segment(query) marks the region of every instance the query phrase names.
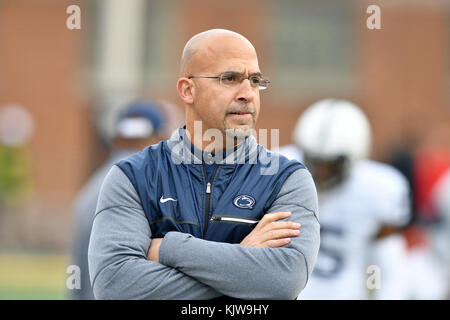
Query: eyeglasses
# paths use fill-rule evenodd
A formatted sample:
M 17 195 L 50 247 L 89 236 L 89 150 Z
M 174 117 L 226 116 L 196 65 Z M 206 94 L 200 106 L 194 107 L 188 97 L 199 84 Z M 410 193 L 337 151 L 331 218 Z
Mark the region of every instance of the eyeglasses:
M 243 80 L 248 79 L 250 83 L 253 88 L 258 88 L 258 90 L 264 90 L 269 86 L 270 82 L 268 79 L 264 79 L 262 75 L 258 73 L 259 74 L 253 74 L 248 77 L 244 77 L 241 73 L 235 72 L 225 72 L 217 76 L 189 76 L 188 79 L 196 78 L 200 78 L 219 79 L 219 83 L 224 86 L 229 87 L 235 87 L 241 84 Z

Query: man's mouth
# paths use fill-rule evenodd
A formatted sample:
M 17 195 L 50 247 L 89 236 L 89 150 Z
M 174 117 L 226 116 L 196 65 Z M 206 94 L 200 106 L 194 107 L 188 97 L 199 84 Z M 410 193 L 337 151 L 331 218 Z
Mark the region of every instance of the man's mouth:
M 227 114 L 232 115 L 251 115 L 251 112 L 245 111 L 237 111 L 235 112 L 230 112 Z

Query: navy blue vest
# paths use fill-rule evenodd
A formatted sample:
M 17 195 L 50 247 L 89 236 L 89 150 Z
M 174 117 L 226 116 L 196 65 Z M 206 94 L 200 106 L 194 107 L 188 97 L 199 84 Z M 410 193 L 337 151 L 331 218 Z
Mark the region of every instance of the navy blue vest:
M 156 145 L 150 146 L 116 164 L 127 176 L 137 191 L 150 226 L 153 238 L 162 237 L 169 231 L 177 231 L 191 234 L 195 237 L 213 241 L 233 243 L 239 243 L 254 227 L 271 206 L 288 176 L 296 170 L 305 167 L 295 160 L 289 161 L 285 157 L 273 154 L 258 144 L 258 154 L 265 153 L 277 158 L 278 168 L 274 174 L 267 175 L 261 174 L 264 165 L 258 161 L 257 163 L 229 164 L 217 164 L 209 181 L 206 172 L 205 164 L 176 164 L 171 157 L 171 152 L 166 140 Z

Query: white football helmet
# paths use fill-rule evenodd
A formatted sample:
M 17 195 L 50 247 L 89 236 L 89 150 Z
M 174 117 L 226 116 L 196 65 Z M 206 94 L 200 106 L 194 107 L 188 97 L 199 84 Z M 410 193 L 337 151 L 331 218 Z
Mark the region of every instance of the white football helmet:
M 311 167 L 313 162 L 322 164 L 331 165 L 329 170 L 336 171 L 333 178 L 327 184 L 332 185 L 341 180 L 355 161 L 368 157 L 371 143 L 371 130 L 369 122 L 366 116 L 360 108 L 354 104 L 344 100 L 330 99 L 327 99 L 316 102 L 307 108 L 298 120 L 294 132 L 293 142 L 304 152 L 305 158 L 305 163 L 315 176 L 313 168 L 309 168 L 308 161 Z

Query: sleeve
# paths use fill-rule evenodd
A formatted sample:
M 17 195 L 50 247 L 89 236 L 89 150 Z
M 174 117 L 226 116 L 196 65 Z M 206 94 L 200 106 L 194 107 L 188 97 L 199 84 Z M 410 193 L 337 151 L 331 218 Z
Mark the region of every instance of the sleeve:
M 320 243 L 317 195 L 314 183 L 310 174 L 306 169 L 299 169 L 290 175 L 281 189 L 276 199 L 267 213 L 282 211 L 290 211 L 293 215 L 288 219 L 301 224 L 301 233 L 298 237 L 294 237 L 288 245 L 277 248 L 258 248 L 241 246 L 237 244 L 232 244 L 208 241 L 196 238 L 188 234 L 173 232 L 167 233 L 162 242 L 159 255 L 161 263 L 175 268 L 228 296 L 243 299 L 295 299 L 305 286 L 312 271 L 316 260 Z
M 410 189 L 407 180 L 398 172 L 393 170 L 387 175 L 380 175 L 380 180 L 382 176 L 384 178 L 381 184 L 380 182 L 377 191 L 373 193 L 379 198 L 373 200 L 373 203 L 377 204 L 378 207 L 377 212 L 382 223 L 384 224 L 401 227 L 407 224 L 411 217 L 410 194 Z
M 404 237 L 400 234 L 396 234 L 385 237 L 374 242 L 371 252 L 372 265 L 379 267 L 379 288 L 373 291 L 372 298 L 378 300 L 404 300 L 409 298 L 408 291 L 409 284 L 408 283 L 409 280 L 405 272 L 408 268 L 407 248 Z
M 205 284 L 170 267 L 146 259 L 146 255 L 151 242 L 151 232 L 137 193 L 125 174 L 117 166 L 113 166 L 104 180 L 100 193 L 90 239 L 88 254 L 90 277 L 95 297 L 99 299 L 210 299 L 222 295 Z

